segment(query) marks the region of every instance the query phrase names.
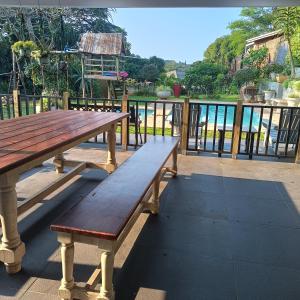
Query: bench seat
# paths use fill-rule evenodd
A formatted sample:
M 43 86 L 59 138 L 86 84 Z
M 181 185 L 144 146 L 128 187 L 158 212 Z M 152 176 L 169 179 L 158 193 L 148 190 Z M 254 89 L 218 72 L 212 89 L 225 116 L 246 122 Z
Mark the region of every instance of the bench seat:
M 68 212 L 60 217 L 51 227 L 51 230 L 65 232 L 73 233 L 111 240 L 117 239 L 120 234 L 139 203 L 143 198 L 157 175 L 165 164 L 170 155 L 178 143 L 178 139 L 174 137 L 156 137 L 138 150 L 135 154 L 126 161 L 113 173 L 99 185 L 82 201 Z
M 62 299 L 108 299 L 113 299 L 112 282 L 112 274 L 114 255 L 134 224 L 138 216 L 145 208 L 149 208 L 152 213 L 158 213 L 159 201 L 159 183 L 165 172 L 169 171 L 176 175 L 177 171 L 177 151 L 179 139 L 175 137 L 157 137 L 153 138 L 137 151 L 81 201 L 67 212 L 57 219 L 51 226 L 51 230 L 58 232 L 58 239 L 61 244 L 63 271 L 63 278 L 59 292 Z M 98 271 L 102 268 L 102 283 L 100 295 L 89 291 L 91 296 L 86 296 L 86 293 L 74 286 L 73 271 L 74 242 L 78 242 L 96 245 L 103 251 L 101 258 L 101 266 Z M 173 168 L 165 168 L 167 160 L 173 154 Z M 94 281 L 88 284 L 89 288 L 94 285 L 99 279 L 99 275 L 92 275 Z

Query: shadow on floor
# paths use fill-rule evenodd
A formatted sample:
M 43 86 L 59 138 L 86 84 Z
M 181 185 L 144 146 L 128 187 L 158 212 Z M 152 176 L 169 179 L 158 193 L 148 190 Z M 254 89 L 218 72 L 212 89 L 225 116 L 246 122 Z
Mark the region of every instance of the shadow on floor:
M 300 299 L 300 220 L 296 206 L 282 182 L 199 174 L 200 172 L 189 175 L 180 175 L 175 179 L 170 179 L 161 196 L 161 210 L 158 216 L 149 216 L 135 244 L 121 269 L 115 268 L 114 279 L 117 299 L 125 300 L 138 299 L 165 300 L 194 299 Z M 22 298 L 31 293 L 35 293 L 56 295 L 61 275 L 60 255 L 53 256 L 58 248 L 56 234 L 49 231 L 49 226 L 56 217 L 75 204 L 105 177 L 89 173 L 83 175 L 63 192 L 24 219 L 19 223 L 22 239 L 27 243 L 27 254 L 24 260 L 23 271 L 19 274 L 12 276 L 6 274 L 2 265 L 0 269 L 0 296 L 14 296 Z M 85 281 L 98 263 L 96 257 L 96 248 L 88 254 L 83 245 L 77 245 L 81 252 L 75 267 L 75 281 Z M 48 287 L 49 280 L 54 282 L 53 287 Z

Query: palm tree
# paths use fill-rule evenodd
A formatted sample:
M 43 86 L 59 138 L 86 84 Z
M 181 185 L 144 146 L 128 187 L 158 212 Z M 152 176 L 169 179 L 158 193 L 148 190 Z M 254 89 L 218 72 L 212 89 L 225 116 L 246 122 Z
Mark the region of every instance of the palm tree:
M 276 8 L 274 12 L 274 27 L 277 29 L 282 31 L 288 44 L 290 60 L 291 68 L 291 77 L 295 77 L 295 68 L 293 55 L 292 50 L 291 42 L 291 38 L 295 32 L 298 24 L 300 23 L 300 11 L 298 7 L 282 7 L 280 8 Z

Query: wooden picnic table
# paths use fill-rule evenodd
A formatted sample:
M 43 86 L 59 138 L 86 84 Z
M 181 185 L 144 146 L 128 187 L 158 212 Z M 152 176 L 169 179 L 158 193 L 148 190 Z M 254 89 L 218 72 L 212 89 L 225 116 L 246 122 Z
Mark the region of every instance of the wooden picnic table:
M 17 216 L 29 209 L 86 168 L 102 168 L 111 173 L 116 167 L 115 148 L 117 123 L 129 115 L 125 113 L 73 111 L 66 111 L 58 110 L 4 121 L 0 121 L 0 214 L 2 229 L 2 241 L 0 245 L 0 261 L 4 262 L 8 273 L 15 273 L 20 271 L 22 258 L 25 253 L 25 247 L 20 238 L 17 227 Z M 39 165 L 51 157 L 55 157 L 54 162 L 57 173 L 63 173 L 65 166 L 74 167 L 71 171 L 62 175 L 55 181 L 26 200 L 24 204 L 18 207 L 17 203 L 16 184 L 21 173 Z M 63 152 L 103 132 L 107 132 L 108 150 L 107 161 L 103 163 L 98 163 L 64 160 Z

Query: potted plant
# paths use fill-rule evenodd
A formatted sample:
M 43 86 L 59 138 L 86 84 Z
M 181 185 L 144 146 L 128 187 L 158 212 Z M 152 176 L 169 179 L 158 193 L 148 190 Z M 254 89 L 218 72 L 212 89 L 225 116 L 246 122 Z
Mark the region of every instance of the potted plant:
M 299 94 L 296 93 L 292 93 L 288 95 L 287 102 L 288 106 L 293 107 L 297 107 L 300 103 L 300 98 Z
M 30 57 L 30 56 L 32 52 L 33 51 L 37 50 L 37 45 L 32 41 L 19 41 L 15 43 L 14 43 L 11 48 L 14 53 L 20 57 Z
M 300 80 L 295 80 L 297 81 L 290 81 L 289 83 L 289 87 L 292 88 L 292 91 L 288 96 L 287 100 L 288 106 L 298 106 L 300 103 Z
M 136 85 L 137 83 L 135 79 L 129 78 L 127 79 L 126 80 L 126 84 L 127 94 L 129 95 L 133 95 L 136 91 Z
M 181 85 L 180 83 L 174 83 L 173 88 L 173 92 L 175 97 L 178 98 L 179 98 L 181 94 L 181 88 L 182 90 Z
M 166 99 L 171 96 L 172 90 L 169 86 L 161 85 L 156 88 L 156 92 L 157 96 L 161 99 Z

